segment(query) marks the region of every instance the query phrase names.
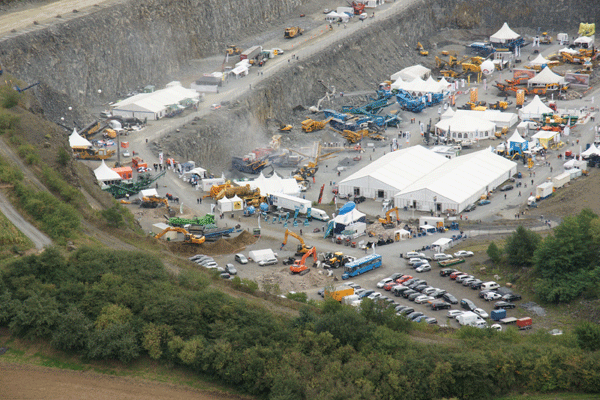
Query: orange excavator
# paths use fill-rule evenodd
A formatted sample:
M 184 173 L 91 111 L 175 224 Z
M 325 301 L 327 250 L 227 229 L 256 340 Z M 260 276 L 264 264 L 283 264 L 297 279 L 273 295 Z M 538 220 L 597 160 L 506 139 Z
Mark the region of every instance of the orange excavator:
M 386 218 L 379 218 L 379 221 L 385 229 L 392 228 L 396 227 L 396 222 L 397 221 L 399 221 L 399 216 L 398 209 L 399 208 L 395 207 L 386 212 L 385 217 Z M 394 211 L 396 215 L 396 220 L 396 221 L 395 221 L 392 220 L 391 215 Z
M 195 244 L 199 245 L 205 242 L 205 236 L 197 236 L 190 233 L 186 229 L 178 227 L 168 227 L 156 236 L 156 239 L 159 239 L 168 232 L 172 231 L 182 233 L 184 234 L 184 243 Z
M 362 2 L 351 1 L 353 2 L 350 2 L 352 3 L 348 2 L 348 5 L 352 7 L 354 11 L 354 15 L 361 15 L 364 11 L 366 4 Z
M 290 266 L 290 273 L 295 274 L 304 275 L 310 272 L 310 270 L 305 264 L 307 259 L 312 255 L 314 262 L 318 262 L 317 261 L 316 247 L 312 247 L 300 260 L 296 260 L 293 265 Z
M 300 236 L 293 232 L 286 229 L 284 237 L 284 241 L 282 243 L 282 247 L 286 245 L 287 244 L 288 236 L 291 236 L 298 240 L 301 243 L 297 246 L 297 250 L 296 255 L 302 255 L 307 253 L 312 249 L 315 247 L 311 246 L 307 246 L 301 236 Z

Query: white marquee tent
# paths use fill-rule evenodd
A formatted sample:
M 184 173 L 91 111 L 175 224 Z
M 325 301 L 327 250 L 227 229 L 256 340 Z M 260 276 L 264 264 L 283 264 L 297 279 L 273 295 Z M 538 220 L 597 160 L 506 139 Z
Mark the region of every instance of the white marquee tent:
M 521 120 L 539 119 L 542 118 L 542 114 L 547 113 L 552 113 L 553 111 L 550 107 L 546 106 L 541 100 L 537 94 L 532 101 L 528 104 L 519 110 L 519 116 Z
M 100 166 L 93 171 L 95 175 L 97 180 L 103 184 L 110 184 L 114 182 L 121 181 L 122 179 L 120 175 L 116 172 L 107 166 L 103 159 Z
M 394 196 L 394 203 L 397 207 L 412 206 L 416 209 L 422 211 L 446 212 L 446 210 L 453 210 L 459 212 L 480 198 L 480 196 L 496 188 L 517 172 L 517 163 L 492 153 L 488 148 L 477 152 L 451 159 L 404 189 Z
M 503 127 L 505 126 L 509 128 L 517 124 L 519 120 L 518 119 L 518 115 L 514 113 L 499 111 L 501 110 L 493 110 L 489 109 L 484 111 L 470 110 L 457 110 L 455 115 L 462 118 L 473 117 L 485 120 L 491 122 L 495 124 L 497 128 Z
M 426 79 L 430 76 L 431 70 L 419 64 L 418 65 L 414 65 L 403 69 L 390 76 L 392 81 L 396 81 L 399 79 L 406 81 L 411 81 L 417 78 Z
M 521 137 L 521 136 L 516 129 L 513 134 L 508 140 L 509 149 L 512 151 L 518 151 L 519 148 L 522 152 L 528 149 L 528 141 Z
M 520 35 L 515 32 L 510 28 L 506 22 L 505 22 L 501 28 L 494 34 L 490 36 L 490 42 L 495 43 L 508 43 L 516 39 L 520 38 Z
M 398 192 L 439 166 L 443 165 L 448 159 L 421 146 L 414 146 L 386 154 L 343 180 L 339 184 L 339 193 L 344 195 L 363 196 L 371 198 L 386 198 L 390 199 Z
M 76 130 L 74 129 L 72 134 L 69 137 L 70 148 L 79 147 L 89 148 L 93 146 L 92 145 L 88 140 L 78 134 Z
M 426 93 L 441 93 L 448 90 L 447 84 L 435 81 L 431 76 L 425 81 L 418 77 L 409 82 L 401 79 L 396 80 L 391 86 L 391 89 L 402 89 L 414 94 L 422 95 Z
M 548 64 L 549 60 L 542 56 L 541 52 L 535 59 L 529 62 L 529 66 L 540 66 L 546 64 Z
M 581 153 L 581 155 L 585 158 L 595 155 L 600 155 L 600 149 L 599 149 L 593 144 L 591 144 L 591 145 L 588 149 Z
M 267 178 L 261 173 L 256 179 L 247 181 L 233 181 L 237 184 L 241 186 L 249 184 L 251 189 L 260 189 L 261 196 L 278 193 L 281 193 L 294 196 L 298 196 L 300 192 L 300 188 L 297 182 L 294 178 L 283 178 L 274 173 L 271 177 Z
M 529 87 L 533 85 L 537 86 L 544 86 L 548 84 L 565 84 L 565 78 L 553 72 L 549 67 L 546 67 L 535 76 L 527 81 Z
M 470 115 L 459 116 L 458 111 L 452 118 L 442 119 L 435 125 L 436 133 L 445 135 L 449 140 L 460 141 L 467 139 L 473 140 L 478 139 L 485 139 L 494 136 L 496 127 L 494 123 L 487 120 Z
M 442 121 L 444 119 L 452 118 L 455 114 L 455 112 L 450 106 L 441 116 Z
M 118 102 L 113 105 L 112 114 L 127 117 L 132 117 L 142 119 L 154 120 L 162 118 L 166 113 L 169 106 L 178 105 L 185 101 L 191 101 L 195 103 L 199 101 L 200 94 L 194 90 L 185 88 L 179 85 L 175 85 L 149 93 L 142 93 Z
M 232 199 L 229 199 L 225 197 L 222 198 L 217 201 L 217 206 L 218 208 L 222 213 L 232 211 L 233 209 L 233 203 Z

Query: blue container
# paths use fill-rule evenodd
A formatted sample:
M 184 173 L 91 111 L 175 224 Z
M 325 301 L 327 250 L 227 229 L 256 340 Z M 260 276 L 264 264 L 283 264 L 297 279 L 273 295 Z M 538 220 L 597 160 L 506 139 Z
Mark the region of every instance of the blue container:
M 507 314 L 505 309 L 500 309 L 502 310 L 495 310 L 491 311 L 491 319 L 495 321 L 498 321 L 502 319 L 506 318 L 506 314 Z

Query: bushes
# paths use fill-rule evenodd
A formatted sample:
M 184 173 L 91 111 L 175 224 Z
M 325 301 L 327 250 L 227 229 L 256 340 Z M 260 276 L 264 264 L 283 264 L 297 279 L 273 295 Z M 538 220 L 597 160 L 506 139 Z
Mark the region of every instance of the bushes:
M 8 109 L 15 107 L 19 103 L 20 97 L 20 93 L 15 90 L 11 87 L 6 85 L 0 87 L 0 104 L 3 108 Z

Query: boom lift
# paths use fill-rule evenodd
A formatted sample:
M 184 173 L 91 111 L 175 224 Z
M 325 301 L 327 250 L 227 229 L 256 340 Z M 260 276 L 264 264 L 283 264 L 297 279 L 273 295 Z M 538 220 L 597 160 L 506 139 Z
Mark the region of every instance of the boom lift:
M 154 238 L 159 239 L 168 232 L 173 231 L 184 234 L 184 243 L 191 244 L 195 244 L 199 245 L 205 242 L 205 236 L 197 236 L 190 233 L 185 229 L 180 227 L 168 227 L 160 233 Z
M 385 229 L 393 228 L 396 227 L 396 222 L 391 219 L 391 215 L 394 211 L 396 215 L 396 221 L 399 221 L 399 216 L 398 209 L 399 208 L 395 207 L 386 212 L 385 217 L 386 218 L 379 218 L 379 221 Z
M 312 247 L 311 249 L 306 252 L 300 260 L 296 260 L 293 265 L 290 266 L 290 273 L 295 274 L 304 275 L 310 272 L 310 270 L 305 264 L 307 259 L 312 255 L 315 263 L 317 262 L 316 248 Z
M 287 228 L 284 236 L 284 240 L 282 243 L 282 247 L 286 245 L 287 244 L 288 236 L 291 236 L 298 240 L 301 243 L 297 246 L 297 250 L 296 255 L 300 255 L 308 253 L 310 250 L 314 249 L 314 246 L 307 246 L 304 241 L 300 236 L 293 232 L 288 230 Z

